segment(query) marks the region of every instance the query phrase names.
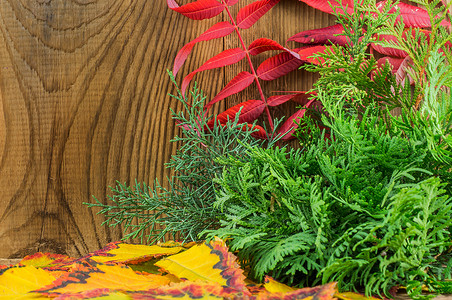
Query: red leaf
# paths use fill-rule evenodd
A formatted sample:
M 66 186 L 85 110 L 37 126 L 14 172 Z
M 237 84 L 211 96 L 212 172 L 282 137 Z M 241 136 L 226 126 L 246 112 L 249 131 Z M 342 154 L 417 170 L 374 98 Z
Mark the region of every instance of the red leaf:
M 321 63 L 318 59 L 314 59 L 310 56 L 312 56 L 317 53 L 322 52 L 324 52 L 328 47 L 329 46 L 325 46 L 321 45 L 323 46 L 314 46 L 301 49 L 298 53 L 299 54 L 301 59 L 304 60 L 308 61 L 308 62 L 313 64 L 320 65 Z
M 167 0 L 168 7 L 173 10 L 180 13 L 188 18 L 196 20 L 200 20 L 212 18 L 219 14 L 224 10 L 225 6 L 221 3 L 215 0 L 200 0 L 180 6 L 173 0 Z
M 272 96 L 267 99 L 267 105 L 270 106 L 277 106 L 286 102 L 290 100 L 294 101 L 302 105 L 304 105 L 308 102 L 308 98 L 312 95 L 310 93 L 306 92 L 297 92 L 299 93 Z
M 414 84 L 414 80 L 409 75 L 407 71 L 411 66 L 413 64 L 413 60 L 408 56 L 406 56 L 395 73 L 397 83 L 401 84 L 402 86 L 405 82 L 405 80 L 408 76 L 409 81 L 410 79 L 410 84 Z
M 187 87 L 190 82 L 196 73 L 206 70 L 217 68 L 236 63 L 244 58 L 246 54 L 244 50 L 240 48 L 235 48 L 233 49 L 228 49 L 213 57 L 207 61 L 201 66 L 197 69 L 186 76 L 183 80 L 181 88 L 182 94 L 184 95 Z
M 238 104 L 228 109 L 216 117 L 217 121 L 221 124 L 226 124 L 228 120 L 234 120 L 240 109 L 240 113 L 238 121 L 240 123 L 251 122 L 257 119 L 262 113 L 265 108 L 265 103 L 261 100 L 249 100 Z M 208 124 L 209 127 L 213 126 L 214 118 Z
M 279 129 L 277 134 L 283 134 L 282 140 L 289 140 L 294 138 L 293 134 L 296 128 L 298 128 L 298 124 L 294 121 L 300 122 L 301 117 L 302 119 L 306 111 L 306 109 L 305 108 L 298 111 L 287 119 Z M 315 99 L 311 99 L 305 106 L 307 108 L 313 103 Z
M 243 130 L 245 130 L 245 125 L 247 129 L 248 128 L 253 128 L 253 130 L 255 130 L 251 135 L 256 138 L 265 140 L 266 139 L 268 138 L 267 134 L 265 130 L 262 126 L 258 125 L 248 124 L 244 124 Z
M 254 81 L 255 77 L 250 73 L 245 71 L 240 73 L 231 80 L 213 99 L 205 106 L 205 110 L 207 110 L 215 103 L 231 95 L 239 92 L 243 90 L 247 87 Z
M 407 56 L 408 55 L 405 51 L 393 48 L 388 47 L 384 47 L 378 44 L 372 43 L 371 42 L 371 47 L 376 51 L 384 55 L 402 58 Z M 379 35 L 377 39 L 380 41 L 384 40 L 387 41 L 393 41 L 397 43 L 397 38 L 391 35 Z
M 400 2 L 389 11 L 393 13 L 399 10 L 400 12 L 399 16 L 397 17 L 397 21 L 400 22 L 402 18 L 405 27 L 421 27 L 419 28 L 431 27 L 430 18 L 427 11 L 423 8 Z M 382 2 L 377 3 L 377 9 L 382 10 L 385 4 L 385 1 L 380 1 Z M 449 27 L 451 22 L 444 20 L 441 23 L 441 25 Z
M 237 17 L 237 25 L 239 28 L 246 29 L 251 27 L 255 23 L 266 13 L 281 0 L 259 0 L 248 5 L 244 7 L 238 12 Z
M 378 60 L 377 63 L 377 67 L 380 68 L 387 62 L 392 65 L 392 72 L 395 73 L 396 73 L 402 63 L 405 59 L 406 58 L 400 58 L 392 57 L 386 56 L 388 57 L 383 57 Z
M 329 1 L 325 0 L 299 0 L 310 6 L 327 13 L 333 13 L 333 9 L 331 8 L 332 6 L 337 7 L 337 12 L 343 15 L 343 11 L 340 7 L 340 3 L 342 3 L 342 5 L 350 15 L 351 14 L 353 13 L 354 1 L 352 0 L 345 0 L 341 1 L 333 0 Z
M 250 44 L 248 49 L 250 54 L 252 55 L 256 55 L 266 51 L 277 50 L 285 51 L 289 53 L 295 57 L 299 59 L 299 54 L 293 51 L 282 46 L 278 43 L 270 39 L 264 38 L 259 38 Z
M 275 55 L 267 59 L 259 65 L 256 71 L 257 76 L 261 79 L 266 81 L 273 80 L 280 77 L 285 75 L 292 71 L 298 69 L 301 65 L 307 62 L 296 58 L 292 55 L 286 52 Z
M 232 6 L 236 4 L 239 0 L 225 0 L 225 2 L 228 6 Z
M 345 36 L 336 36 L 334 35 L 341 34 L 344 32 L 343 26 L 340 24 L 330 26 L 326 27 L 317 29 L 304 31 L 297 34 L 289 38 L 288 41 L 293 41 L 306 44 L 326 44 L 330 43 L 343 46 L 347 45 L 347 40 Z
M 174 63 L 173 71 L 174 77 L 178 71 L 185 61 L 193 48 L 195 44 L 201 41 L 205 41 L 223 37 L 228 35 L 234 31 L 234 26 L 228 22 L 221 22 L 214 25 L 198 37 L 187 44 L 180 50 L 176 56 Z

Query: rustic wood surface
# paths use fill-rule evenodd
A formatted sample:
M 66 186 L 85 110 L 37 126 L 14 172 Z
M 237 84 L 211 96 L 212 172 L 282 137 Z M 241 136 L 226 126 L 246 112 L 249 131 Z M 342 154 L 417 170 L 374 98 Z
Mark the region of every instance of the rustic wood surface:
M 0 0 L 0 258 L 15 258 L 41 251 L 79 256 L 102 247 L 108 242 L 122 238 L 120 230 L 100 226 L 104 218 L 82 203 L 94 201 L 92 195 L 105 202 L 110 187 L 117 180 L 124 182 L 163 180 L 169 174 L 164 165 L 178 146 L 169 142 L 177 132 L 169 114 L 169 108 L 179 108 L 178 104 L 166 95 L 174 90 L 166 73 L 180 47 L 223 18 L 204 21 L 193 21 L 168 9 L 165 0 L 115 0 Z M 243 31 L 247 45 L 258 37 L 268 37 L 281 43 L 297 32 L 333 24 L 333 18 L 315 10 L 296 0 L 283 0 L 251 30 Z M 226 47 L 238 47 L 236 36 L 232 36 L 222 40 L 210 41 L 196 47 L 177 79 L 181 82 L 183 74 L 187 74 L 206 60 Z M 223 87 L 226 81 L 245 68 L 245 64 L 201 73 L 195 77 L 208 96 L 213 95 Z M 269 96 L 271 90 L 307 90 L 311 85 L 315 77 L 300 70 L 283 79 L 265 84 L 264 89 Z M 254 88 L 248 88 L 244 93 L 229 100 L 229 104 L 256 97 Z M 255 58 L 256 64 L 268 56 L 263 55 Z M 239 6 L 253 1 L 241 0 Z

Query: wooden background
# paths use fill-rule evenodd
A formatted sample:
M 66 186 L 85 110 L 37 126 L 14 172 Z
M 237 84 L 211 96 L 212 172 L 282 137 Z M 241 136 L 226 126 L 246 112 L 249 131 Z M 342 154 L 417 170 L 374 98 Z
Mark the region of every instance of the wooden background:
M 89 208 L 82 202 L 94 202 L 92 195 L 104 202 L 110 187 L 117 180 L 124 182 L 144 181 L 150 183 L 156 178 L 161 180 L 170 173 L 163 167 L 178 146 L 168 141 L 178 133 L 169 115 L 169 108 L 178 109 L 178 104 L 166 95 L 174 90 L 165 71 L 171 69 L 174 57 L 180 48 L 215 23 L 226 17 L 221 15 L 211 20 L 193 21 L 169 10 L 165 0 L 0 0 L 0 258 L 16 258 L 39 251 L 44 251 L 79 256 L 102 247 L 108 242 L 121 238 L 121 231 L 101 226 L 104 217 L 96 214 L 98 210 Z M 286 39 L 297 32 L 334 24 L 334 18 L 311 8 L 297 0 L 283 0 L 251 29 L 242 31 L 247 45 L 256 38 L 267 37 L 284 44 Z M 232 35 L 224 39 L 206 42 L 198 45 L 177 78 L 178 82 L 187 74 L 209 58 L 224 49 L 239 47 L 236 36 Z M 247 70 L 245 64 L 200 73 L 195 78 L 208 96 L 214 95 L 240 71 Z M 272 90 L 305 90 L 310 88 L 315 77 L 302 70 L 263 86 L 268 96 Z M 257 92 L 251 87 L 244 92 L 228 99 L 230 105 L 242 100 L 255 98 Z M 254 1 L 241 0 L 232 11 L 236 9 Z M 255 58 L 256 64 L 269 56 L 263 55 Z M 191 1 L 179 0 L 180 5 Z

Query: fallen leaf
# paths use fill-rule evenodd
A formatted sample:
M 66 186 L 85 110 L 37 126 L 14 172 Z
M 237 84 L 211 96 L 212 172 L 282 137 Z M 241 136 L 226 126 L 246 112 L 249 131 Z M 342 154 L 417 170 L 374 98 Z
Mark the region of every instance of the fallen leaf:
M 14 266 L 2 271 L 0 277 L 0 299 L 28 299 L 32 297 L 36 298 L 36 294 L 28 293 L 41 287 L 52 283 L 55 279 L 53 276 L 44 270 L 31 266 Z
M 186 251 L 163 259 L 155 264 L 165 270 L 165 271 L 174 275 L 181 279 L 185 279 L 191 281 L 195 281 L 200 280 L 210 282 L 215 282 L 224 287 L 228 287 L 236 290 L 248 293 L 244 282 L 245 278 L 242 271 L 236 261 L 236 257 L 229 252 L 224 242 L 220 240 L 209 242 L 195 246 Z
M 284 284 L 280 283 L 276 281 L 272 278 L 268 276 L 266 276 L 264 282 L 264 287 L 268 292 L 273 293 L 285 293 L 292 292 L 296 290 L 296 288 L 290 287 Z
M 328 284 L 314 287 L 312 288 L 306 288 L 298 289 L 294 291 L 290 292 L 281 292 L 271 293 L 267 291 L 261 292 L 257 295 L 256 300 L 284 300 L 301 299 L 310 300 L 314 299 L 319 300 L 331 300 L 336 299 L 334 295 L 337 291 L 336 288 L 336 284 L 337 283 L 333 282 Z
M 117 291 L 131 291 L 146 290 L 169 284 L 170 280 L 163 276 L 152 274 L 141 275 L 136 273 L 126 265 L 107 263 L 103 264 L 87 259 L 87 260 L 78 262 L 73 266 L 71 271 L 57 279 L 52 283 L 36 291 L 46 296 L 55 297 L 64 294 L 75 294 L 97 289 L 109 289 Z
M 168 255 L 172 255 L 178 253 L 185 249 L 181 246 L 171 247 L 164 247 L 157 245 L 150 246 L 144 245 L 137 245 L 122 243 L 114 242 L 116 243 L 111 243 L 102 249 L 92 253 L 87 256 L 91 259 L 97 262 L 118 262 L 126 264 L 135 264 L 149 260 L 154 258 L 163 256 Z
M 42 268 L 45 267 L 52 267 L 58 265 L 70 263 L 74 261 L 75 259 L 65 255 L 38 252 L 34 254 L 26 256 L 18 263 L 25 266 L 33 266 Z

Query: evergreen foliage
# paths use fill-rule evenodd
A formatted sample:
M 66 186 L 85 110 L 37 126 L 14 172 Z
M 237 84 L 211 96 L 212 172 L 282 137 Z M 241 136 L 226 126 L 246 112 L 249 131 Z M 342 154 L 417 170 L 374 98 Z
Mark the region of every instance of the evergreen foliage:
M 232 120 L 225 126 L 221 126 L 216 122 L 212 129 L 206 129 L 210 118 L 204 117 L 203 110 L 205 103 L 205 97 L 195 86 L 191 92 L 192 102 L 190 106 L 183 98 L 178 88 L 178 95 L 172 96 L 183 104 L 184 110 L 177 112 L 172 111 L 172 116 L 181 129 L 181 136 L 177 136 L 171 141 L 181 145 L 167 165 L 174 173 L 172 177 L 167 179 L 167 185 L 161 185 L 156 179 L 152 186 L 136 182 L 134 186 L 118 182 L 116 186 L 111 188 L 112 193 L 108 202 L 104 203 L 96 199 L 96 203 L 87 206 L 102 208 L 98 213 L 105 215 L 106 219 L 103 224 L 111 226 L 121 226 L 125 234 L 124 239 L 137 238 L 148 243 L 152 243 L 169 237 L 181 239 L 185 241 L 198 241 L 200 232 L 205 229 L 217 227 L 220 211 L 213 208 L 212 204 L 215 200 L 214 184 L 212 179 L 221 173 L 223 168 L 214 159 L 225 154 L 234 155 L 239 157 L 245 153 L 245 149 L 241 141 L 252 147 L 263 147 L 262 142 L 252 137 L 254 129 L 238 123 L 238 118 Z M 171 79 L 177 88 L 174 78 L 170 72 Z M 272 140 L 267 145 L 271 148 Z
M 313 90 L 323 105 L 323 114 L 320 119 L 313 117 L 302 121 L 298 134 L 302 148 L 297 150 L 283 148 L 259 149 L 247 147 L 246 159 L 229 156 L 220 157 L 217 161 L 225 166 L 223 174 L 216 179 L 218 199 L 213 206 L 221 210 L 220 221 L 221 228 L 203 231 L 209 239 L 215 236 L 227 239 L 233 250 L 237 250 L 242 262 L 249 265 L 255 277 L 260 280 L 266 273 L 292 284 L 306 286 L 336 280 L 342 290 L 364 289 L 367 295 L 384 293 L 388 295 L 390 287 L 404 286 L 413 298 L 420 297 L 422 286 L 427 285 L 431 291 L 442 291 L 442 280 L 449 278 L 452 259 L 450 254 L 451 238 L 452 196 L 450 171 L 452 166 L 451 139 L 452 99 L 450 93 L 452 75 L 450 65 L 451 51 L 445 46 L 452 36 L 439 25 L 437 2 L 419 1 L 428 11 L 432 19 L 432 31 L 428 39 L 419 28 L 409 32 L 401 25 L 395 25 L 396 14 L 389 14 L 392 5 L 387 4 L 382 13 L 375 10 L 375 2 L 365 0 L 354 14 L 338 15 L 338 22 L 344 26 L 346 35 L 351 42 L 346 47 L 332 46 L 330 50 L 316 55 L 323 65 L 306 67 L 321 74 Z M 377 69 L 376 62 L 363 45 L 371 40 L 375 33 L 391 33 L 399 38 L 399 43 L 389 42 L 390 46 L 407 51 L 412 61 L 408 66 L 408 77 L 402 81 L 392 74 L 389 64 Z M 390 112 L 397 107 L 401 113 L 394 116 Z M 317 121 L 325 130 L 321 131 L 315 125 Z M 447 15 L 446 9 L 442 8 L 441 15 Z
M 452 288 L 443 280 L 451 279 L 452 259 L 451 251 L 452 195 L 451 181 L 452 155 L 452 100 L 450 92 L 452 85 L 451 52 L 448 45 L 452 36 L 439 24 L 448 14 L 447 9 L 440 8 L 439 1 L 415 0 L 426 7 L 433 22 L 428 39 L 421 29 L 407 29 L 396 23 L 397 13 L 392 14 L 392 4 L 388 0 L 382 11 L 376 10 L 374 0 L 363 0 L 353 14 L 338 14 L 338 22 L 343 25 L 350 44 L 346 46 L 333 46 L 327 51 L 316 56 L 323 64 L 307 66 L 308 70 L 321 73 L 311 92 L 323 105 L 322 111 L 311 111 L 301 122 L 297 133 L 301 148 L 276 147 L 274 139 L 264 144 L 252 138 L 253 130 L 232 120 L 226 127 L 216 124 L 213 129 L 205 131 L 207 122 L 202 111 L 204 97 L 195 89 L 192 93 L 193 103 L 190 107 L 180 94 L 176 98 L 183 102 L 185 114 L 173 112 L 173 117 L 184 130 L 175 140 L 181 147 L 168 165 L 174 172 L 174 177 L 168 180 L 169 188 L 164 188 L 156 181 L 152 187 L 137 184 L 133 188 L 118 183 L 108 204 L 99 201 L 95 204 L 107 218 L 106 223 L 112 226 L 121 225 L 130 232 L 126 237 L 146 237 L 146 231 L 151 229 L 146 241 L 153 242 L 168 233 L 181 235 L 184 240 L 219 237 L 225 239 L 257 280 L 268 274 L 291 285 L 306 286 L 337 280 L 342 290 L 365 290 L 366 294 L 386 294 L 395 286 L 404 286 L 413 298 L 420 297 L 424 284 L 432 291 L 443 292 Z M 376 59 L 366 51 L 370 42 L 385 44 L 408 52 L 407 78 L 396 78 L 388 64 L 378 69 Z M 395 35 L 399 41 L 375 41 L 376 33 Z M 393 115 L 393 109 L 398 109 L 400 113 Z

